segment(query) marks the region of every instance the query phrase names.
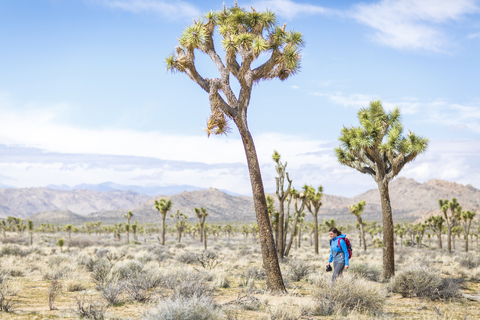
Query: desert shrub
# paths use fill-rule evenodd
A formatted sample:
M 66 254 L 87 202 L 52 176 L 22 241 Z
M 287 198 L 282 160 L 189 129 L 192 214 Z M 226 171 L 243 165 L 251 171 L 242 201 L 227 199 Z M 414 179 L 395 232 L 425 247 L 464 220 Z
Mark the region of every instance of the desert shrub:
M 63 263 L 67 263 L 70 264 L 75 263 L 73 258 L 70 256 L 66 254 L 60 254 L 49 257 L 47 263 L 49 267 L 54 267 L 59 265 Z
M 342 277 L 337 278 L 333 284 L 329 276 L 318 277 L 315 284 L 314 298 L 317 300 L 319 308 L 318 311 L 326 315 L 334 313 L 345 315 L 352 312 L 372 314 L 377 314 L 381 311 L 386 299 L 386 292 L 381 287 L 370 282 L 365 279 L 351 275 L 347 274 Z
M 84 235 L 80 235 L 75 237 L 74 237 L 68 242 L 68 246 L 71 247 L 76 247 L 83 248 L 101 244 L 100 240 L 96 240 L 92 239 L 92 237 Z
M 197 255 L 193 253 L 189 252 L 186 252 L 176 257 L 176 260 L 185 264 L 192 264 L 197 263 Z
M 266 277 L 264 270 L 262 269 L 257 268 L 253 267 L 248 267 L 240 276 L 240 286 L 244 286 L 246 287 L 250 285 L 256 280 L 261 279 L 265 279 Z
M 171 256 L 167 249 L 161 246 L 155 245 L 151 245 L 145 248 L 145 250 L 146 250 L 154 255 L 155 255 L 157 261 L 161 262 L 171 258 Z
M 181 243 L 177 243 L 176 245 L 175 243 L 175 248 L 177 248 L 182 249 L 186 247 L 186 245 Z
M 53 280 L 50 285 L 48 293 L 48 297 L 49 309 L 52 310 L 56 310 L 58 309 L 54 307 L 54 302 L 57 297 L 61 295 L 62 291 L 63 285 L 62 283 L 56 280 Z
M 99 258 L 101 259 L 102 258 L 106 257 L 106 255 L 110 253 L 110 252 L 111 251 L 106 248 L 100 248 L 96 250 L 95 250 L 94 254 Z
M 85 284 L 85 282 L 77 278 L 71 278 L 65 281 L 64 280 L 64 284 L 66 291 L 71 292 L 75 292 L 82 291 L 87 289 L 87 287 Z
M 472 255 L 473 254 L 469 254 L 462 256 L 458 261 L 461 267 L 463 267 L 467 269 L 472 269 L 476 268 L 480 266 L 480 258 Z
M 0 274 L 0 311 L 7 312 L 13 312 L 13 308 L 15 303 L 12 298 L 19 292 L 18 287 L 14 281 L 4 274 Z
M 445 299 L 459 297 L 461 294 L 459 290 L 461 281 L 456 281 L 452 279 L 443 279 L 439 277 L 438 272 L 433 271 L 424 267 L 414 266 L 399 272 L 392 278 L 389 284 L 390 290 L 394 292 L 399 293 L 404 297 L 413 297 L 426 298 L 434 300 L 439 299 Z
M 112 263 L 104 259 L 100 259 L 93 267 L 93 269 L 91 275 L 92 279 L 97 286 L 101 286 L 105 284 L 108 281 L 112 267 Z
M 35 251 L 35 250 L 29 247 L 30 248 L 22 249 L 20 246 L 16 245 L 6 245 L 1 248 L 0 253 L 0 257 L 6 256 L 8 255 L 24 257 L 30 254 Z
M 209 296 L 213 293 L 214 289 L 203 279 L 198 279 L 195 281 L 183 280 L 176 284 L 173 289 L 175 297 L 176 296 L 188 298 L 194 297 Z
M 219 272 L 215 274 L 214 281 L 215 286 L 219 287 L 220 288 L 229 288 L 230 286 L 230 281 L 226 272 Z
M 349 266 L 348 272 L 359 276 L 367 279 L 371 281 L 379 281 L 382 273 L 381 269 L 378 268 L 367 264 L 368 263 L 354 263 Z
M 131 275 L 125 282 L 125 288 L 128 293 L 130 297 L 136 301 L 143 302 L 149 301 L 152 294 L 153 293 L 148 290 L 152 287 L 152 283 L 148 273 L 146 272 L 138 272 Z
M 214 268 L 223 261 L 219 259 L 219 258 L 218 254 L 212 251 L 206 250 L 204 250 L 201 254 L 197 255 L 197 259 L 198 261 L 205 269 L 210 270 Z
M 103 298 L 111 305 L 116 305 L 122 302 L 121 297 L 120 297 L 123 292 L 125 289 L 125 283 L 123 282 L 114 281 L 110 281 L 99 287 L 99 289 L 101 293 Z
M 239 256 L 250 256 L 252 253 L 252 251 L 248 249 L 244 248 L 242 249 L 240 249 L 238 253 Z
M 82 296 L 76 297 L 76 304 L 77 308 L 73 311 L 81 318 L 97 320 L 104 320 L 105 316 L 106 306 L 97 301 L 89 300 L 86 299 L 86 293 Z
M 308 264 L 302 261 L 289 260 L 288 265 L 287 273 L 289 277 L 292 281 L 299 281 L 305 277 L 312 271 L 312 267 Z
M 15 267 L 5 267 L 1 269 L 1 273 L 12 276 L 13 277 L 24 277 L 25 275 L 25 271 L 22 269 L 18 267 L 14 266 Z
M 112 274 L 120 280 L 125 280 L 129 278 L 132 274 L 140 272 L 143 268 L 144 264 L 137 260 L 126 260 L 128 261 L 124 261 L 117 263 L 112 271 Z
M 30 239 L 27 237 L 18 236 L 14 236 L 14 237 L 1 238 L 0 241 L 4 244 L 14 244 L 29 245 L 30 243 Z
M 145 312 L 140 319 L 144 320 L 212 320 L 223 319 L 222 313 L 216 304 L 208 297 L 203 297 L 193 296 L 189 298 L 185 297 L 177 297 L 160 301 L 155 309 Z
M 300 315 L 298 310 L 294 309 L 293 310 L 291 306 L 284 304 L 279 304 L 281 305 L 274 306 L 269 308 L 268 311 L 270 318 L 270 320 L 294 320 L 299 319 Z
M 70 278 L 71 274 L 75 272 L 75 265 L 70 264 L 66 263 L 60 263 L 62 264 L 52 266 L 47 269 L 43 274 L 43 279 L 46 280 L 57 280 Z

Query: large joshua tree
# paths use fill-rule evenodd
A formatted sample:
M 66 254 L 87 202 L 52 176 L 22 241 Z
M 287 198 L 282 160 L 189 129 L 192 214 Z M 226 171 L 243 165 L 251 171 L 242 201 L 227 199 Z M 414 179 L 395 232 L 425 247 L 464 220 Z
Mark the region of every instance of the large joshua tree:
M 452 201 L 439 199 L 439 206 L 443 213 L 447 227 L 447 250 L 451 255 L 452 247 L 452 229 L 457 225 L 457 221 L 461 219 L 461 213 L 462 209 L 456 198 L 452 198 Z
M 395 271 L 394 254 L 394 244 L 393 221 L 388 187 L 389 183 L 401 170 L 408 162 L 412 161 L 420 154 L 426 151 L 428 144 L 428 139 L 420 137 L 411 132 L 406 137 L 402 135 L 403 129 L 400 119 L 400 111 L 398 107 L 387 113 L 382 106 L 381 102 L 377 100 L 370 103 L 369 108 L 363 108 L 358 111 L 359 127 L 342 128 L 340 138 L 341 146 L 335 149 L 338 161 L 342 164 L 352 167 L 362 173 L 370 175 L 377 183 L 380 194 L 383 222 L 383 268 L 385 279 L 393 277 Z
M 441 239 L 443 223 L 445 222 L 444 218 L 441 216 L 432 216 L 426 220 L 430 227 L 437 235 L 437 245 L 439 249 L 442 249 L 442 239 Z
M 205 20 L 198 20 L 186 28 L 179 39 L 179 45 L 175 49 L 176 53 L 166 58 L 167 70 L 185 73 L 209 95 L 211 113 L 206 130 L 208 134 L 223 134 L 229 131 L 228 120 L 233 120 L 241 136 L 245 151 L 249 170 L 255 209 L 259 230 L 262 256 L 267 278 L 267 287 L 274 292 L 286 292 L 279 265 L 271 226 L 268 218 L 267 207 L 255 145 L 247 124 L 247 113 L 253 86 L 263 80 L 279 79 L 284 80 L 298 72 L 300 65 L 300 51 L 303 45 L 302 35 L 298 32 L 285 30 L 285 24 L 282 28 L 276 24 L 276 16 L 272 11 L 257 12 L 253 7 L 251 12 L 239 7 L 235 2 L 235 7 L 225 8 L 217 12 L 210 12 L 205 15 Z M 211 79 L 203 77 L 197 70 L 195 63 L 195 52 L 200 52 L 209 56 L 218 70 L 219 76 Z M 214 32 L 216 28 L 219 32 L 223 48 L 226 53 L 225 60 L 221 58 L 214 45 Z M 233 91 L 230 84 L 230 74 L 236 79 L 241 87 L 237 96 Z M 262 53 L 268 55 L 264 63 L 252 69 L 252 64 Z
M 162 245 L 165 245 L 166 229 L 166 221 L 165 223 L 167 212 L 171 210 L 172 206 L 172 203 L 171 199 L 166 200 L 162 198 L 158 201 L 159 200 L 155 200 L 155 207 L 159 212 L 161 214 L 162 220 Z
M 352 214 L 356 216 L 359 225 L 361 237 L 361 240 L 363 244 L 363 250 L 366 251 L 366 245 L 364 228 L 364 224 L 362 220 L 361 215 L 363 211 L 366 204 L 365 200 L 361 200 L 357 205 L 353 205 L 349 206 L 349 210 L 350 210 Z

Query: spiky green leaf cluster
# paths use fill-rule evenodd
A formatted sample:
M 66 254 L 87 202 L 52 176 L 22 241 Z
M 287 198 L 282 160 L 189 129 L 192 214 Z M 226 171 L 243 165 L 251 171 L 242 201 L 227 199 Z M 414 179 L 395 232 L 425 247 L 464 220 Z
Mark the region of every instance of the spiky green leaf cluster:
M 339 139 L 341 147 L 335 148 L 336 157 L 341 164 L 365 168 L 366 167 L 371 167 L 371 163 L 376 163 L 381 161 L 385 162 L 385 168 L 388 172 L 397 162 L 404 160 L 412 161 L 417 155 L 426 151 L 428 144 L 428 139 L 418 136 L 411 132 L 407 136 L 403 136 L 403 127 L 400 121 L 400 111 L 397 107 L 387 113 L 384 109 L 380 101 L 377 100 L 370 103 L 370 107 L 360 109 L 357 114 L 360 124 L 358 127 L 343 127 Z

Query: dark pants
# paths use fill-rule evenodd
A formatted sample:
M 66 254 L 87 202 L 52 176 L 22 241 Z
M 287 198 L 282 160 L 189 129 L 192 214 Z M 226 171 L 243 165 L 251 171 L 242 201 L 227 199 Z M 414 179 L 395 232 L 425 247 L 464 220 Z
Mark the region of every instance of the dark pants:
M 341 276 L 343 272 L 345 265 L 344 263 L 338 263 L 334 262 L 333 265 L 334 271 L 332 277 L 332 281 L 335 281 L 337 277 Z

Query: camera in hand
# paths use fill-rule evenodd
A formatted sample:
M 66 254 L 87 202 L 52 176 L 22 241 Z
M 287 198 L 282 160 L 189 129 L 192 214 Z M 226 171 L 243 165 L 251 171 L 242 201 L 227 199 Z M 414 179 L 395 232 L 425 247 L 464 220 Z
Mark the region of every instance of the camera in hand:
M 326 272 L 328 272 L 332 271 L 332 269 L 331 265 L 327 265 L 326 268 Z

